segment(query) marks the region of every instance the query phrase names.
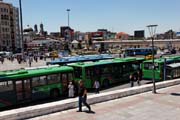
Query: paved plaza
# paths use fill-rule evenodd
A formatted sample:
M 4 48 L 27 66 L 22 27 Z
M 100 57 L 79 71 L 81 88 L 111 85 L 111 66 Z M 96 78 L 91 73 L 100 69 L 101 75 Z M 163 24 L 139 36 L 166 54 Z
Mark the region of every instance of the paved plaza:
M 31 119 L 34 120 L 180 120 L 180 85 L 176 85 L 176 86 L 171 87 L 159 90 L 158 89 L 158 94 L 152 94 L 152 92 L 145 93 L 114 100 L 102 103 L 91 105 L 94 112 L 90 113 L 86 112 L 87 108 L 84 108 L 84 112 L 76 112 L 77 109 L 74 109 L 60 112 L 34 118 Z
M 5 60 L 3 64 L 0 63 L 0 71 L 9 70 L 19 69 L 27 67 L 29 67 L 29 66 L 28 62 L 23 62 L 20 64 L 18 63 L 16 59 L 12 62 L 6 59 Z M 33 61 L 32 63 L 32 67 L 41 66 L 43 66 L 47 64 L 45 63 L 50 61 L 49 57 L 46 61 L 42 60 L 38 60 L 38 62 Z

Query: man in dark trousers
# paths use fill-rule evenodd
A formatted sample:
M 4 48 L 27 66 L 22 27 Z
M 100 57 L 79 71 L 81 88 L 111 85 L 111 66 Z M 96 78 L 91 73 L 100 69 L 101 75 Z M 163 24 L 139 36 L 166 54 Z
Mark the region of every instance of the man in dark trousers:
M 76 112 L 82 112 L 82 102 L 89 110 L 90 113 L 91 111 L 91 107 L 87 104 L 86 99 L 87 101 L 87 90 L 83 84 L 83 82 L 81 79 L 79 82 L 78 97 L 79 95 L 79 110 Z
M 134 75 L 132 74 L 130 74 L 129 78 L 131 86 L 132 88 L 134 85 Z
M 140 82 L 142 79 L 142 71 L 140 70 L 138 70 L 137 75 L 137 83 L 140 87 L 141 84 Z

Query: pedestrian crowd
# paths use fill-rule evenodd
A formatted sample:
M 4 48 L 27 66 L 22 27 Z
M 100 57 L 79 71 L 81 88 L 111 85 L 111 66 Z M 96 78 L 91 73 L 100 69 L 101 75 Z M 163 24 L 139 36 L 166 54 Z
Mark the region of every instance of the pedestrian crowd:
M 2 65 L 6 59 L 7 60 L 8 60 L 12 62 L 12 63 L 16 60 L 19 64 L 26 63 L 30 66 L 28 67 L 31 67 L 33 62 L 38 62 L 39 60 L 43 60 L 43 58 L 45 62 L 47 57 L 47 56 L 41 53 L 42 54 L 38 53 L 26 53 L 22 54 L 20 53 L 18 54 L 12 54 L 7 56 L 1 55 L 0 57 L 0 61 Z

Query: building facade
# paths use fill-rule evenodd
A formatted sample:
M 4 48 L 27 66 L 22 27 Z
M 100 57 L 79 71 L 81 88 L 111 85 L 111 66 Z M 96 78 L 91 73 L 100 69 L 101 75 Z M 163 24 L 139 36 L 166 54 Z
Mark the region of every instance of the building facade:
M 74 29 L 71 28 L 67 26 L 61 26 L 60 29 L 62 39 L 63 37 L 66 41 L 70 41 L 69 42 L 73 40 L 74 34 Z
M 20 43 L 19 26 L 19 13 L 18 8 L 14 7 L 12 4 L 6 3 L 2 1 L 0 1 L 0 50 L 7 51 L 14 51 L 18 49 L 19 47 L 20 49 Z

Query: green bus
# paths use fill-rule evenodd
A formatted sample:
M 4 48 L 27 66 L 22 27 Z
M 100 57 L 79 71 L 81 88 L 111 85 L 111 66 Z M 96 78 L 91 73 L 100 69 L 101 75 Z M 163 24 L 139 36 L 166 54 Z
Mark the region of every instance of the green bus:
M 76 82 L 80 80 L 83 80 L 86 87 L 89 88 L 93 88 L 94 81 L 97 80 L 99 81 L 101 86 L 106 87 L 107 87 L 111 84 L 115 83 L 128 82 L 130 73 L 134 73 L 137 72 L 138 69 L 140 69 L 140 65 L 144 59 L 145 58 L 114 58 L 116 59 L 108 60 L 103 60 L 95 62 L 85 62 L 75 63 L 67 64 L 70 66 L 74 68 L 74 73 L 75 79 L 74 79 Z
M 155 76 L 155 80 L 160 81 L 164 79 L 164 70 L 165 68 L 168 68 L 168 71 L 167 70 L 165 72 L 169 74 L 170 74 L 172 69 L 169 69 L 171 66 L 170 64 L 176 63 L 180 63 L 180 56 L 172 56 L 174 57 L 170 57 L 157 59 L 154 60 L 154 65 Z M 151 60 L 146 60 L 148 61 L 144 61 L 142 64 L 142 66 L 143 78 L 146 79 L 152 79 L 153 75 L 153 63 L 152 63 L 153 61 Z M 166 66 L 164 66 L 165 64 L 165 58 L 166 60 Z M 170 65 L 170 67 L 167 66 Z
M 0 108 L 8 106 L 20 104 L 33 101 L 38 99 L 42 99 L 48 97 L 56 97 L 67 93 L 68 83 L 73 80 L 73 68 L 71 67 L 66 66 L 62 66 L 60 67 L 51 67 L 37 68 L 26 70 L 24 69 L 9 71 L 0 72 Z

